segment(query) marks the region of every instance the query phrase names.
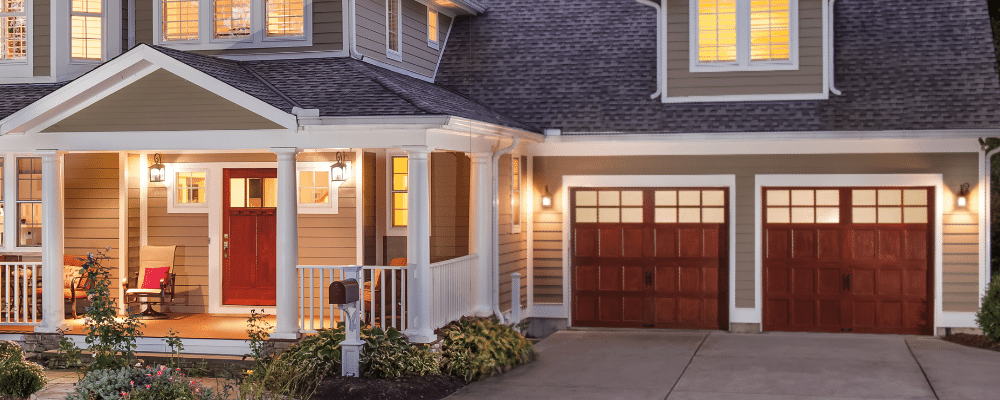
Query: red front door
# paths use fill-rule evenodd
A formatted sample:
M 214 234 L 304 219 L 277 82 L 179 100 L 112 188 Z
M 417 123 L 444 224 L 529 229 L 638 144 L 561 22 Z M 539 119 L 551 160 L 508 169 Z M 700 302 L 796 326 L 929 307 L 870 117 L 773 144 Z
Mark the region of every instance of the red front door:
M 223 177 L 223 305 L 275 305 L 275 274 L 276 184 L 276 169 L 224 169 Z

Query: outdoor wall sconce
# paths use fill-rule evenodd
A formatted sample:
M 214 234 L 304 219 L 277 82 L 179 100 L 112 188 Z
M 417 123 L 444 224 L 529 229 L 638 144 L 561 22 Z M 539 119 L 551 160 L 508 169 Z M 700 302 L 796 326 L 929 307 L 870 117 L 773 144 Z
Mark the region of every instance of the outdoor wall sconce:
M 165 179 L 165 166 L 161 163 L 160 154 L 156 153 L 153 157 L 155 163 L 149 167 L 149 182 L 163 182 Z
M 541 198 L 541 204 L 542 208 L 547 209 L 551 208 L 552 206 L 552 196 L 549 191 L 548 186 L 545 186 L 545 190 L 544 193 Z
M 963 208 L 967 207 L 969 191 L 970 189 L 970 183 L 964 183 L 960 186 L 960 190 L 958 195 L 957 202 L 958 207 Z
M 349 169 L 347 165 L 343 160 L 343 156 L 342 152 L 337 152 L 336 157 L 336 161 L 332 166 L 331 164 L 330 177 L 332 182 L 341 183 L 346 181 L 349 173 Z

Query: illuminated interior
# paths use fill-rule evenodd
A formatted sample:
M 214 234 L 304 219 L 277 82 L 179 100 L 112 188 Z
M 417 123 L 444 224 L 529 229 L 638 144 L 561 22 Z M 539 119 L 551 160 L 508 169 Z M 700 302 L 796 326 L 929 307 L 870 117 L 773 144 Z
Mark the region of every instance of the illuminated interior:
M 25 10 L 25 0 L 0 0 L 0 31 L 0 60 L 11 60 L 26 59 L 26 47 L 27 32 Z
M 250 6 L 251 0 L 215 0 L 213 12 L 214 26 L 214 38 L 243 38 L 250 37 L 251 33 L 251 17 Z
M 42 165 L 40 156 L 17 158 L 17 199 L 18 221 L 18 246 L 25 247 L 36 247 L 41 246 L 42 176 Z
M 400 51 L 399 40 L 399 17 L 400 13 L 399 6 L 399 0 L 387 0 L 387 17 L 388 49 L 394 51 Z
M 521 182 L 520 163 L 520 158 L 515 155 L 512 159 L 511 191 L 511 197 L 512 225 L 520 225 Z
M 330 180 L 329 171 L 299 171 L 299 203 L 304 204 L 329 204 L 330 198 L 330 193 L 329 186 Z
M 790 17 L 789 0 L 751 0 L 751 32 L 751 61 L 779 61 L 790 60 Z
M 177 172 L 175 182 L 175 189 L 176 195 L 175 202 L 178 204 L 196 204 L 205 203 L 205 195 L 206 181 L 205 172 Z
M 279 37 L 304 36 L 304 7 L 303 0 L 267 0 L 266 6 L 267 12 L 267 23 L 266 32 L 267 37 Z
M 737 63 L 737 53 L 741 37 L 746 38 L 746 30 L 741 34 L 738 30 L 738 1 L 750 1 L 749 28 L 750 61 L 786 61 L 790 59 L 791 38 L 790 19 L 790 0 L 698 0 L 698 58 L 700 63 Z
M 434 11 L 429 10 L 427 15 L 428 21 L 428 40 L 434 42 L 438 42 L 438 13 Z
M 71 15 L 71 40 L 72 58 L 81 59 L 100 60 L 102 56 L 102 0 L 73 0 Z
M 198 0 L 162 0 L 162 36 L 164 41 L 192 40 L 198 40 Z
M 699 61 L 707 63 L 718 62 L 735 62 L 737 53 L 736 12 L 736 0 L 698 0 L 698 29 Z
M 407 157 L 392 157 L 392 185 L 391 189 L 392 217 L 392 227 L 407 227 L 408 213 L 407 209 L 408 205 L 408 161 Z

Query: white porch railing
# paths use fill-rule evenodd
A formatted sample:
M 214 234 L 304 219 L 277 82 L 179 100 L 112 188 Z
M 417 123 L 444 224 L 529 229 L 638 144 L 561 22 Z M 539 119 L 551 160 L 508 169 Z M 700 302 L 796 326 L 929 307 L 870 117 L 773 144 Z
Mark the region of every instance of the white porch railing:
M 474 254 L 462 257 L 431 264 L 430 268 L 431 282 L 431 315 L 430 320 L 432 329 L 437 329 L 452 321 L 467 315 L 471 315 L 474 310 L 476 281 L 475 280 L 475 268 L 478 255 Z
M 0 263 L 0 270 L 2 274 L 0 278 L 0 299 L 3 303 L 0 307 L 0 325 L 39 325 L 41 317 L 37 311 L 40 307 L 41 297 L 38 292 L 42 285 L 39 279 L 41 270 L 41 262 L 32 262 L 26 263 L 22 262 L 8 263 Z
M 384 327 L 392 326 L 400 331 L 406 330 L 406 266 L 363 266 L 361 274 L 365 282 L 359 284 L 359 309 L 362 321 Z M 339 326 L 346 316 L 338 306 L 329 304 L 328 291 L 329 285 L 334 281 L 343 279 L 343 270 L 350 266 L 298 266 L 300 288 L 299 311 L 300 331 L 307 333 L 315 332 L 319 329 L 333 328 Z

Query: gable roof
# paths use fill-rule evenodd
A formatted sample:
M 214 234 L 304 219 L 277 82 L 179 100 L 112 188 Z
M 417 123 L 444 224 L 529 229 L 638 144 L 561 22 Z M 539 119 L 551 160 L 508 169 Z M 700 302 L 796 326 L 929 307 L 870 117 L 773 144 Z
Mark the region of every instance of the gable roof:
M 682 133 L 905 130 L 995 128 L 1000 121 L 1000 91 L 986 2 L 979 0 L 889 0 L 835 3 L 835 83 L 844 96 L 831 95 L 830 100 L 671 104 L 648 98 L 656 89 L 656 18 L 654 10 L 633 0 L 482 0 L 488 11 L 474 18 L 461 17 L 456 20 L 436 79 L 482 104 L 541 128 L 561 128 L 567 133 Z
M 0 85 L 0 119 L 2 119 L 31 104 L 41 98 L 63 87 L 67 83 L 57 83 L 55 84 L 16 84 Z

